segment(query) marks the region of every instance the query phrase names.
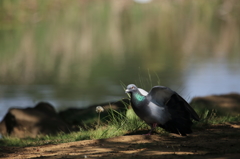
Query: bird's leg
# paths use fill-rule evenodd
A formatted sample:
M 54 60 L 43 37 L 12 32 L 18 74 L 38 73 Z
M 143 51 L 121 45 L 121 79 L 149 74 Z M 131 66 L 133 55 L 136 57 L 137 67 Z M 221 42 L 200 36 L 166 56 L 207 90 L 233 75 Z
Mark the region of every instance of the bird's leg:
M 151 129 L 148 134 L 145 135 L 151 135 L 152 131 L 157 127 L 157 123 L 153 123 L 151 126 Z

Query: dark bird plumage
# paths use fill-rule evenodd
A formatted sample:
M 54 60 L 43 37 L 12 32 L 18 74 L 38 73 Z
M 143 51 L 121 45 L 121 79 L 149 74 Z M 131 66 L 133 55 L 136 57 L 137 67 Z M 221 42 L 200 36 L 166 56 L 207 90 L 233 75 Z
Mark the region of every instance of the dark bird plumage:
M 199 117 L 192 107 L 179 95 L 174 91 L 167 87 L 163 86 L 154 86 L 148 94 L 141 89 L 138 89 L 136 85 L 132 84 L 127 86 L 126 93 L 130 93 L 131 99 L 131 104 L 134 111 L 137 115 L 149 125 L 151 126 L 151 131 L 148 133 L 151 134 L 152 130 L 157 126 L 164 128 L 168 132 L 179 134 L 183 136 L 192 133 L 191 127 L 193 123 L 191 119 L 199 121 Z

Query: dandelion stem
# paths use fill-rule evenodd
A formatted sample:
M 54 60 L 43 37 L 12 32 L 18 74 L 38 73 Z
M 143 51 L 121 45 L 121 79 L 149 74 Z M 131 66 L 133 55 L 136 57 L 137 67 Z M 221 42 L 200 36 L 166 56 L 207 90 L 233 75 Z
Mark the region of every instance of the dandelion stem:
M 98 114 L 98 123 L 97 127 L 99 127 L 100 121 L 100 111 Z

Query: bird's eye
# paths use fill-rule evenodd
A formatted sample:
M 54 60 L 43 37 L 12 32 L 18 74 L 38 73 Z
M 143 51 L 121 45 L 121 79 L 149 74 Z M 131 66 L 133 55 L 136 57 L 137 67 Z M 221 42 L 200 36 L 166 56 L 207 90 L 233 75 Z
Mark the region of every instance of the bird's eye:
M 134 89 L 134 86 L 132 86 L 131 89 Z

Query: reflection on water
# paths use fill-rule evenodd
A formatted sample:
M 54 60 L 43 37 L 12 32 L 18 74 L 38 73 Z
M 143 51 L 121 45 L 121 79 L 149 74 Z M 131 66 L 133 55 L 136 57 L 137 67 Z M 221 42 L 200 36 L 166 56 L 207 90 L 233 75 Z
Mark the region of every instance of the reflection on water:
M 28 106 L 33 106 L 40 101 L 47 101 L 53 104 L 57 110 L 65 109 L 71 107 L 85 107 L 92 104 L 114 101 L 127 97 L 121 85 L 120 79 L 116 85 L 114 78 L 109 77 L 104 78 L 105 82 L 96 81 L 96 83 L 88 83 L 88 85 L 83 88 L 79 88 L 68 86 L 40 85 L 1 85 L 0 88 L 1 92 L 0 97 L 0 120 L 1 120 L 9 108 L 15 106 L 24 108 Z M 240 83 L 239 85 L 240 77 L 240 62 L 233 63 L 222 60 L 207 59 L 200 62 L 194 61 L 189 64 L 188 68 L 182 71 L 178 77 L 160 74 L 159 73 L 160 80 L 162 85 L 167 85 L 181 94 L 189 101 L 196 96 L 202 96 L 214 94 L 221 94 L 235 92 L 240 93 Z M 141 86 L 140 80 L 130 75 L 127 77 L 130 82 L 124 84 L 136 83 Z M 149 75 L 141 76 L 141 80 L 149 80 Z M 173 83 L 168 83 L 170 78 L 174 78 Z M 150 88 L 150 85 L 144 87 L 146 90 Z M 122 76 L 122 81 L 125 81 L 126 77 Z M 183 83 L 178 81 L 183 78 Z M 104 87 L 108 89 L 100 89 Z M 91 85 L 95 86 L 93 89 Z M 153 84 L 157 84 L 155 81 Z M 101 86 L 98 84 L 101 83 Z
M 0 7 L 4 12 L 0 12 L 0 118 L 1 120 L 9 108 L 15 106 L 20 107 L 33 106 L 40 101 L 46 101 L 52 103 L 57 110 L 73 107 L 83 107 L 93 104 L 118 100 L 127 96 L 124 92 L 122 84 L 134 83 L 147 90 L 158 84 L 168 86 L 182 95 L 189 100 L 193 97 L 200 95 L 219 94 L 233 92 L 240 92 L 239 80 L 240 69 L 240 35 L 239 28 L 240 1 L 224 1 L 218 0 L 209 2 L 205 1 L 154 1 L 144 4 L 135 3 L 129 0 L 115 1 L 70 1 L 66 0 L 58 1 L 29 1 L 5 1 Z

